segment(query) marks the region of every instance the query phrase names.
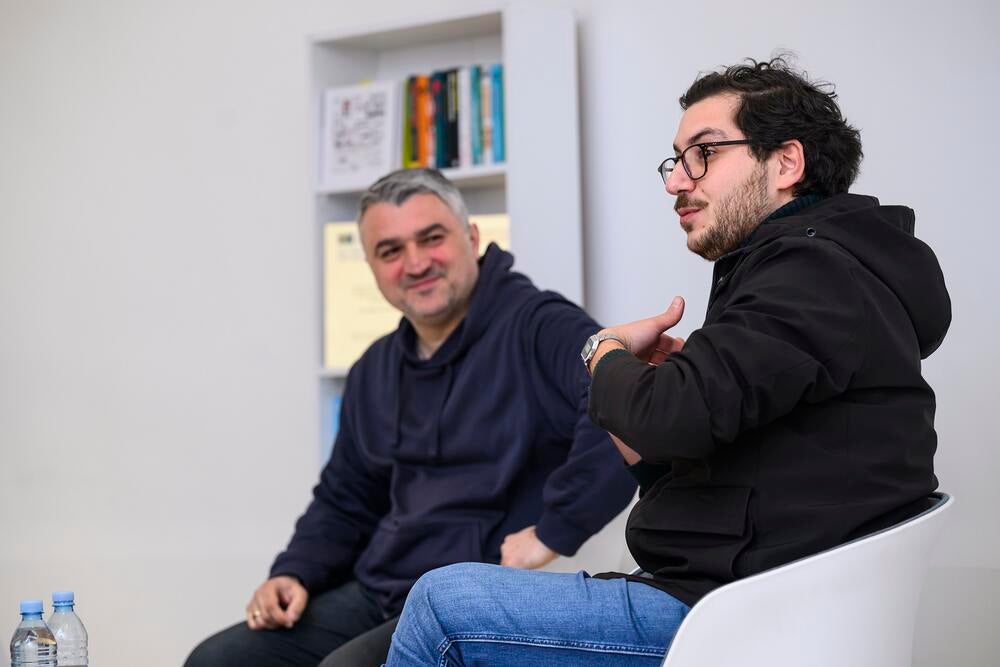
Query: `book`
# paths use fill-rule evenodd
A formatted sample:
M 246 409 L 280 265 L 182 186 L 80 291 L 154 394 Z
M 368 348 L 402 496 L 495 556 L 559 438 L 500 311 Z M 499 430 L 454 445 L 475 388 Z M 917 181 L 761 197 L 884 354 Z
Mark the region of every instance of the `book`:
M 505 161 L 504 116 L 503 71 L 503 64 L 496 64 L 491 67 L 492 113 L 492 123 L 493 139 L 492 144 L 494 161 L 500 163 Z
M 433 166 L 432 160 L 434 156 L 433 131 L 433 102 L 430 91 L 430 83 L 428 75 L 416 75 L 414 89 L 414 118 L 416 142 L 417 146 L 416 155 L 417 166 Z
M 420 166 L 418 159 L 418 139 L 416 117 L 416 76 L 409 76 L 403 84 L 402 102 L 401 106 L 403 110 L 401 127 L 402 137 L 402 165 L 407 168 Z
M 446 132 L 445 143 L 445 158 L 444 167 L 459 167 L 459 124 L 458 117 L 459 113 L 458 70 L 452 69 L 445 72 L 445 102 L 446 106 L 445 115 L 445 128 Z
M 482 124 L 480 66 L 472 65 L 469 69 L 469 84 L 470 92 L 469 117 L 471 152 L 471 161 L 467 164 L 478 165 L 483 163 L 482 150 Z
M 458 72 L 458 165 L 465 167 L 473 164 L 472 151 L 471 93 L 470 67 L 461 67 Z
M 434 129 L 433 160 L 429 166 L 440 168 L 448 167 L 448 138 L 447 75 L 446 71 L 436 71 L 430 75 L 430 90 L 434 105 L 433 124 Z
M 378 178 L 400 165 L 399 132 L 399 100 L 400 84 L 392 81 L 379 81 L 358 85 L 332 88 L 325 91 L 323 97 L 320 185 L 321 189 L 342 189 L 365 188 Z
M 487 70 L 482 70 L 480 78 L 480 108 L 482 151 L 482 164 L 492 164 L 494 160 L 493 147 L 493 133 L 492 126 L 493 122 L 492 99 L 492 79 Z

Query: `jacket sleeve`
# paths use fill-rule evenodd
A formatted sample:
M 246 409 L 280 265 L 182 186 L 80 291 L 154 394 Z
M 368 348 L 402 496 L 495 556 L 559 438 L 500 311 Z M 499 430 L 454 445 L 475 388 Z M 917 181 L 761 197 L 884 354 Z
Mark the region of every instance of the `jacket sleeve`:
M 311 593 L 325 590 L 348 577 L 358 556 L 366 546 L 379 519 L 387 513 L 389 505 L 388 493 L 389 483 L 384 473 L 368 463 L 355 442 L 349 407 L 349 392 L 345 391 L 341 411 L 340 426 L 330 459 L 313 491 L 313 499 L 296 524 L 294 533 L 285 551 L 278 555 L 271 569 L 270 576 L 289 575 L 297 577 Z
M 587 337 L 601 328 L 578 307 L 561 300 L 544 303 L 532 316 L 529 329 L 539 381 L 534 384 L 534 392 L 548 394 L 540 399 L 541 405 L 560 405 L 549 417 L 562 421 L 554 427 L 565 431 L 570 443 L 565 461 L 549 474 L 543 489 L 543 513 L 536 526 L 536 535 L 546 546 L 565 556 L 572 556 L 584 542 L 623 510 L 635 494 L 636 484 L 606 432 L 592 423 L 587 414 L 589 378 L 578 354 Z
M 628 443 L 649 464 L 663 464 L 677 458 L 704 459 L 718 447 L 731 443 L 742 433 L 767 424 L 791 412 L 800 403 L 818 403 L 842 393 L 865 359 L 866 306 L 856 273 L 865 270 L 835 249 L 814 245 L 779 248 L 748 267 L 732 293 L 721 296 L 727 300 L 716 319 L 690 335 L 683 349 L 654 369 L 628 353 L 602 361 L 593 378 L 590 413 L 593 420 Z

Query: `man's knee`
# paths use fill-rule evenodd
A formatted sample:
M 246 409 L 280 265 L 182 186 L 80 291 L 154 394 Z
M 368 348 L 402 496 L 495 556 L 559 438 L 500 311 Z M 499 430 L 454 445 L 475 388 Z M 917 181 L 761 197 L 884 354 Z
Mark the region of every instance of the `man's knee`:
M 226 665 L 226 661 L 227 652 L 218 639 L 218 634 L 205 640 L 194 649 L 188 657 L 184 664 L 184 667 L 209 667 L 222 665 Z
M 411 614 L 428 615 L 441 619 L 443 615 L 461 608 L 453 603 L 460 599 L 467 604 L 471 599 L 478 597 L 474 591 L 480 587 L 491 588 L 489 583 L 498 573 L 504 570 L 498 566 L 480 563 L 459 563 L 435 569 L 421 576 L 410 591 L 405 606 Z
M 408 599 L 415 594 L 425 598 L 429 595 L 440 597 L 448 595 L 453 591 L 467 590 L 471 583 L 478 581 L 492 573 L 498 566 L 480 563 L 459 563 L 441 567 L 430 571 L 421 576 L 411 590 Z
M 204 640 L 193 650 L 184 663 L 184 667 L 236 667 L 241 664 L 246 650 L 245 634 L 251 632 L 243 623 L 222 631 Z

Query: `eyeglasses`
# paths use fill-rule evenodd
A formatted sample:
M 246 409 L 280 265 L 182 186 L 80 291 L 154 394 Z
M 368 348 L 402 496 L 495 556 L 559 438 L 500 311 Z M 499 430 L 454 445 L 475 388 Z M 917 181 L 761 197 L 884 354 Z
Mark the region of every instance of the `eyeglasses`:
M 750 144 L 749 139 L 720 141 L 695 144 L 688 147 L 678 156 L 665 159 L 658 167 L 658 172 L 665 183 L 678 162 L 682 164 L 685 171 L 692 180 L 698 180 L 706 175 L 708 166 L 708 157 L 716 153 L 713 148 L 723 146 Z M 696 152 L 691 153 L 692 149 Z

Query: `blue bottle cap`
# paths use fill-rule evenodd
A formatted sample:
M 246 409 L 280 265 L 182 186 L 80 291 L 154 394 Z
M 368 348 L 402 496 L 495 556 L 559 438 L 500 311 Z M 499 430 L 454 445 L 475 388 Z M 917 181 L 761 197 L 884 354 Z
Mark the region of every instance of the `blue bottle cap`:
M 20 614 L 40 614 L 43 610 L 43 602 L 40 600 L 25 600 L 20 602 Z
M 74 604 L 74 593 L 71 591 L 59 591 L 52 594 L 52 598 L 53 604 Z

